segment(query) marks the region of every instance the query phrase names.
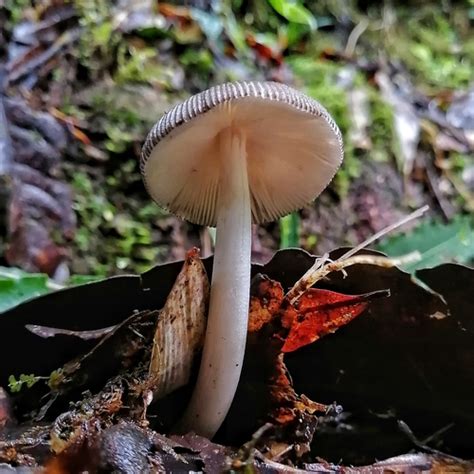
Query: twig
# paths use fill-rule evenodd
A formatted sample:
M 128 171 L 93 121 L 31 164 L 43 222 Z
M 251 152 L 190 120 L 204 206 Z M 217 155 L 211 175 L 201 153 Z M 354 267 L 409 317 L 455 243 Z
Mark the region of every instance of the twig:
M 357 264 L 368 264 L 388 268 L 418 261 L 421 257 L 420 252 L 413 252 L 405 256 L 397 258 L 391 258 L 380 256 L 368 255 L 358 255 L 347 258 L 343 260 L 339 259 L 321 266 L 318 262 L 318 267 L 312 266 L 296 283 L 290 291 L 286 294 L 285 298 L 289 300 L 293 305 L 303 294 L 307 290 L 330 273 L 337 271 L 343 271 L 344 268 Z
M 362 18 L 360 22 L 354 27 L 349 36 L 346 45 L 344 53 L 347 57 L 353 57 L 357 43 L 361 35 L 365 32 L 369 25 L 369 21 L 365 18 Z
M 367 264 L 385 267 L 390 267 L 397 266 L 417 261 L 422 257 L 418 252 L 414 252 L 402 257 L 396 258 L 389 258 L 380 256 L 368 255 L 353 255 L 358 252 L 381 237 L 401 226 L 423 215 L 429 208 L 429 206 L 424 206 L 397 222 L 386 227 L 344 254 L 335 261 L 330 261 L 326 263 L 329 260 L 327 255 L 317 259 L 314 264 L 295 284 L 285 297 L 292 304 L 309 288 L 317 282 L 333 271 L 343 271 L 344 268 L 357 264 Z
M 10 136 L 8 130 L 8 124 L 6 115 L 3 103 L 3 97 L 0 90 L 0 177 L 8 177 L 10 173 L 12 161 L 12 148 Z
M 12 184 L 12 177 L 11 177 L 13 162 L 13 153 L 11 140 L 8 127 L 8 123 L 3 102 L 3 97 L 2 93 L 3 85 L 3 77 L 4 69 L 0 67 L 0 219 L 7 220 L 6 216 L 9 214 L 9 208 Z M 5 236 L 0 235 L 0 240 Z
M 404 225 L 407 223 L 420 217 L 429 210 L 429 206 L 426 205 L 419 209 L 418 209 L 407 216 L 403 218 L 397 222 L 386 227 L 369 238 L 349 251 L 343 255 L 340 259 L 345 259 L 353 255 L 377 240 L 383 236 Z
M 82 31 L 79 28 L 74 30 L 71 30 L 64 33 L 47 49 L 36 56 L 24 64 L 11 64 L 7 66 L 8 73 L 7 80 L 10 83 L 14 83 L 34 72 L 34 71 L 42 66 L 50 60 L 64 48 L 79 40 Z
M 452 204 L 443 195 L 440 190 L 438 179 L 434 167 L 433 163 L 424 156 L 424 161 L 426 180 L 431 193 L 438 204 L 446 220 L 450 220 L 454 216 L 455 212 Z
M 409 439 L 417 448 L 422 450 L 428 453 L 436 455 L 441 455 L 453 460 L 457 461 L 461 461 L 460 459 L 454 456 L 447 454 L 436 449 L 431 447 L 427 446 L 427 442 L 431 441 L 450 429 L 455 423 L 450 423 L 431 435 L 425 440 L 420 441 L 415 435 L 408 425 L 402 420 L 397 420 L 398 427 L 402 433 L 406 435 Z

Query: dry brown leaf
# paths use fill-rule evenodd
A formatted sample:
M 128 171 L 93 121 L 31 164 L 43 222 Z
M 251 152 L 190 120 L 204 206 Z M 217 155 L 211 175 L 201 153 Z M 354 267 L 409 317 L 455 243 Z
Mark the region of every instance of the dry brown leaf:
M 158 319 L 153 344 L 149 374 L 149 388 L 153 393 L 155 398 L 159 398 L 184 385 L 188 382 L 196 353 L 201 350 L 204 339 L 206 324 L 206 318 L 210 287 L 208 278 L 197 249 L 193 249 L 188 252 L 182 269 L 178 276 Z

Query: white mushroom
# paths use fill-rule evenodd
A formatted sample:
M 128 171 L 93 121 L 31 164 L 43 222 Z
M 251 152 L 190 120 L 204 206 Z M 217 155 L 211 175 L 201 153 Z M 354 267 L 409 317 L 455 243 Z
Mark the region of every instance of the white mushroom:
M 247 332 L 250 278 L 251 224 L 272 221 L 303 206 L 318 196 L 331 180 L 342 161 L 343 151 L 340 131 L 326 110 L 316 101 L 285 85 L 268 82 L 239 82 L 219 85 L 196 95 L 171 109 L 152 129 L 142 150 L 141 169 L 147 190 L 155 201 L 175 214 L 196 224 L 216 226 L 216 243 L 213 267 L 209 313 L 205 341 L 198 378 L 190 403 L 180 425 L 182 431 L 191 430 L 211 438 L 221 425 L 232 403 L 240 376 L 244 356 Z

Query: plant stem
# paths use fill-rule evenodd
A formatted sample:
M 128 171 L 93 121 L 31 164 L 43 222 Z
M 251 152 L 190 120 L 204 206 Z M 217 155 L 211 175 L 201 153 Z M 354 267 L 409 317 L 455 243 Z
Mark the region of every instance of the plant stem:
M 230 128 L 222 132 L 220 139 L 222 161 L 220 179 L 216 239 L 208 320 L 205 340 L 199 374 L 190 403 L 178 427 L 179 432 L 193 431 L 210 439 L 220 427 L 231 405 L 238 385 L 244 357 L 248 323 L 250 279 L 251 225 L 251 210 L 246 158 L 246 144 L 245 137 Z

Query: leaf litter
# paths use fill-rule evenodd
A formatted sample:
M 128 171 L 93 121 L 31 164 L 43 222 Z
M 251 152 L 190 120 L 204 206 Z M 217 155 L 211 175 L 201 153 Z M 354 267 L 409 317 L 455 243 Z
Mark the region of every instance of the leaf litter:
M 124 472 L 134 472 L 187 469 L 215 472 L 251 467 L 259 472 L 322 472 L 364 472 L 363 468 L 344 468 L 330 462 L 314 463 L 318 447 L 330 461 L 334 455 L 328 449 L 335 435 L 328 429 L 332 425 L 349 426 L 357 433 L 365 419 L 354 411 L 354 400 L 360 400 L 360 410 L 382 410 L 380 403 L 391 398 L 382 385 L 367 393 L 368 385 L 350 382 L 328 384 L 324 379 L 338 374 L 336 359 L 355 352 L 338 346 L 356 344 L 360 337 L 340 328 L 347 325 L 348 330 L 359 321 L 363 323 L 370 347 L 359 353 L 360 362 L 367 364 L 367 354 L 380 354 L 371 344 L 392 344 L 391 339 L 407 341 L 418 337 L 417 345 L 425 349 L 426 355 L 416 351 L 419 367 L 429 379 L 435 374 L 423 361 L 439 351 L 432 336 L 442 331 L 444 338 L 470 338 L 460 331 L 454 318 L 464 317 L 459 311 L 453 315 L 439 296 L 420 287 L 395 267 L 375 266 L 367 261 L 348 267 L 346 278 L 337 277 L 323 280 L 325 288 L 308 288 L 292 303 L 287 290 L 315 263 L 313 258 L 301 251 L 281 251 L 264 267 L 254 265 L 249 316 L 249 335 L 241 381 L 229 414 L 214 443 L 192 434 L 181 436 L 172 435 L 172 429 L 185 407 L 195 375 L 204 329 L 209 283 L 206 275 L 211 263 L 208 258 L 202 263 L 196 250 L 191 250 L 182 264 L 156 267 L 162 279 L 143 279 L 150 309 L 163 300 L 160 310 L 143 309 L 124 319 L 83 354 L 79 345 L 77 357 L 57 365 L 47 384 L 38 383 L 16 395 L 5 394 L 2 401 L 3 419 L 10 420 L 1 432 L 0 461 L 22 465 L 44 465 L 47 472 L 74 472 L 78 470 L 120 469 Z M 463 472 L 471 467 L 467 462 L 431 451 L 427 446 L 426 453 L 386 460 L 386 465 L 418 470 L 420 465 L 434 473 L 439 466 L 450 466 Z M 366 375 L 386 373 L 400 381 L 406 376 L 400 359 L 385 361 L 381 367 L 377 357 Z M 469 424 L 469 404 L 457 416 L 438 398 L 432 412 L 432 420 L 466 417 L 463 425 Z M 442 437 L 456 451 L 462 442 L 451 426 Z M 175 281 L 164 300 L 158 293 L 165 275 Z M 424 395 L 415 378 L 420 375 L 410 369 L 407 376 L 415 377 L 412 388 L 421 392 L 411 398 L 422 404 Z M 334 349 L 329 357 L 324 352 L 315 359 L 308 350 L 321 346 Z M 410 450 L 406 435 L 396 430 L 391 435 Z M 460 342 L 461 357 L 472 357 L 472 347 Z M 61 292 L 91 291 L 100 282 Z M 368 463 L 363 448 L 355 443 L 359 450 L 358 464 Z M 372 417 L 372 429 L 381 429 L 383 418 Z M 391 314 L 401 314 L 403 319 L 394 324 Z M 332 385 L 336 389 L 328 404 L 328 391 Z M 184 335 L 188 344 L 182 344 L 184 327 L 193 329 Z M 65 336 L 70 342 L 73 335 L 56 335 L 51 342 Z M 384 464 L 376 463 L 370 469 L 384 469 Z M 437 359 L 438 371 L 447 360 Z M 15 311 L 34 306 L 34 300 Z M 58 295 L 54 293 L 39 299 L 53 299 Z M 420 432 L 429 428 L 413 423 Z M 158 357 L 162 349 L 168 353 L 168 357 Z M 4 323 L 10 318 L 8 312 L 1 317 Z M 344 369 L 351 378 L 353 367 Z M 414 422 L 408 415 L 408 426 Z M 38 314 L 37 323 L 44 323 Z M 377 338 L 370 343 L 373 332 Z M 468 374 L 453 375 L 463 378 Z

